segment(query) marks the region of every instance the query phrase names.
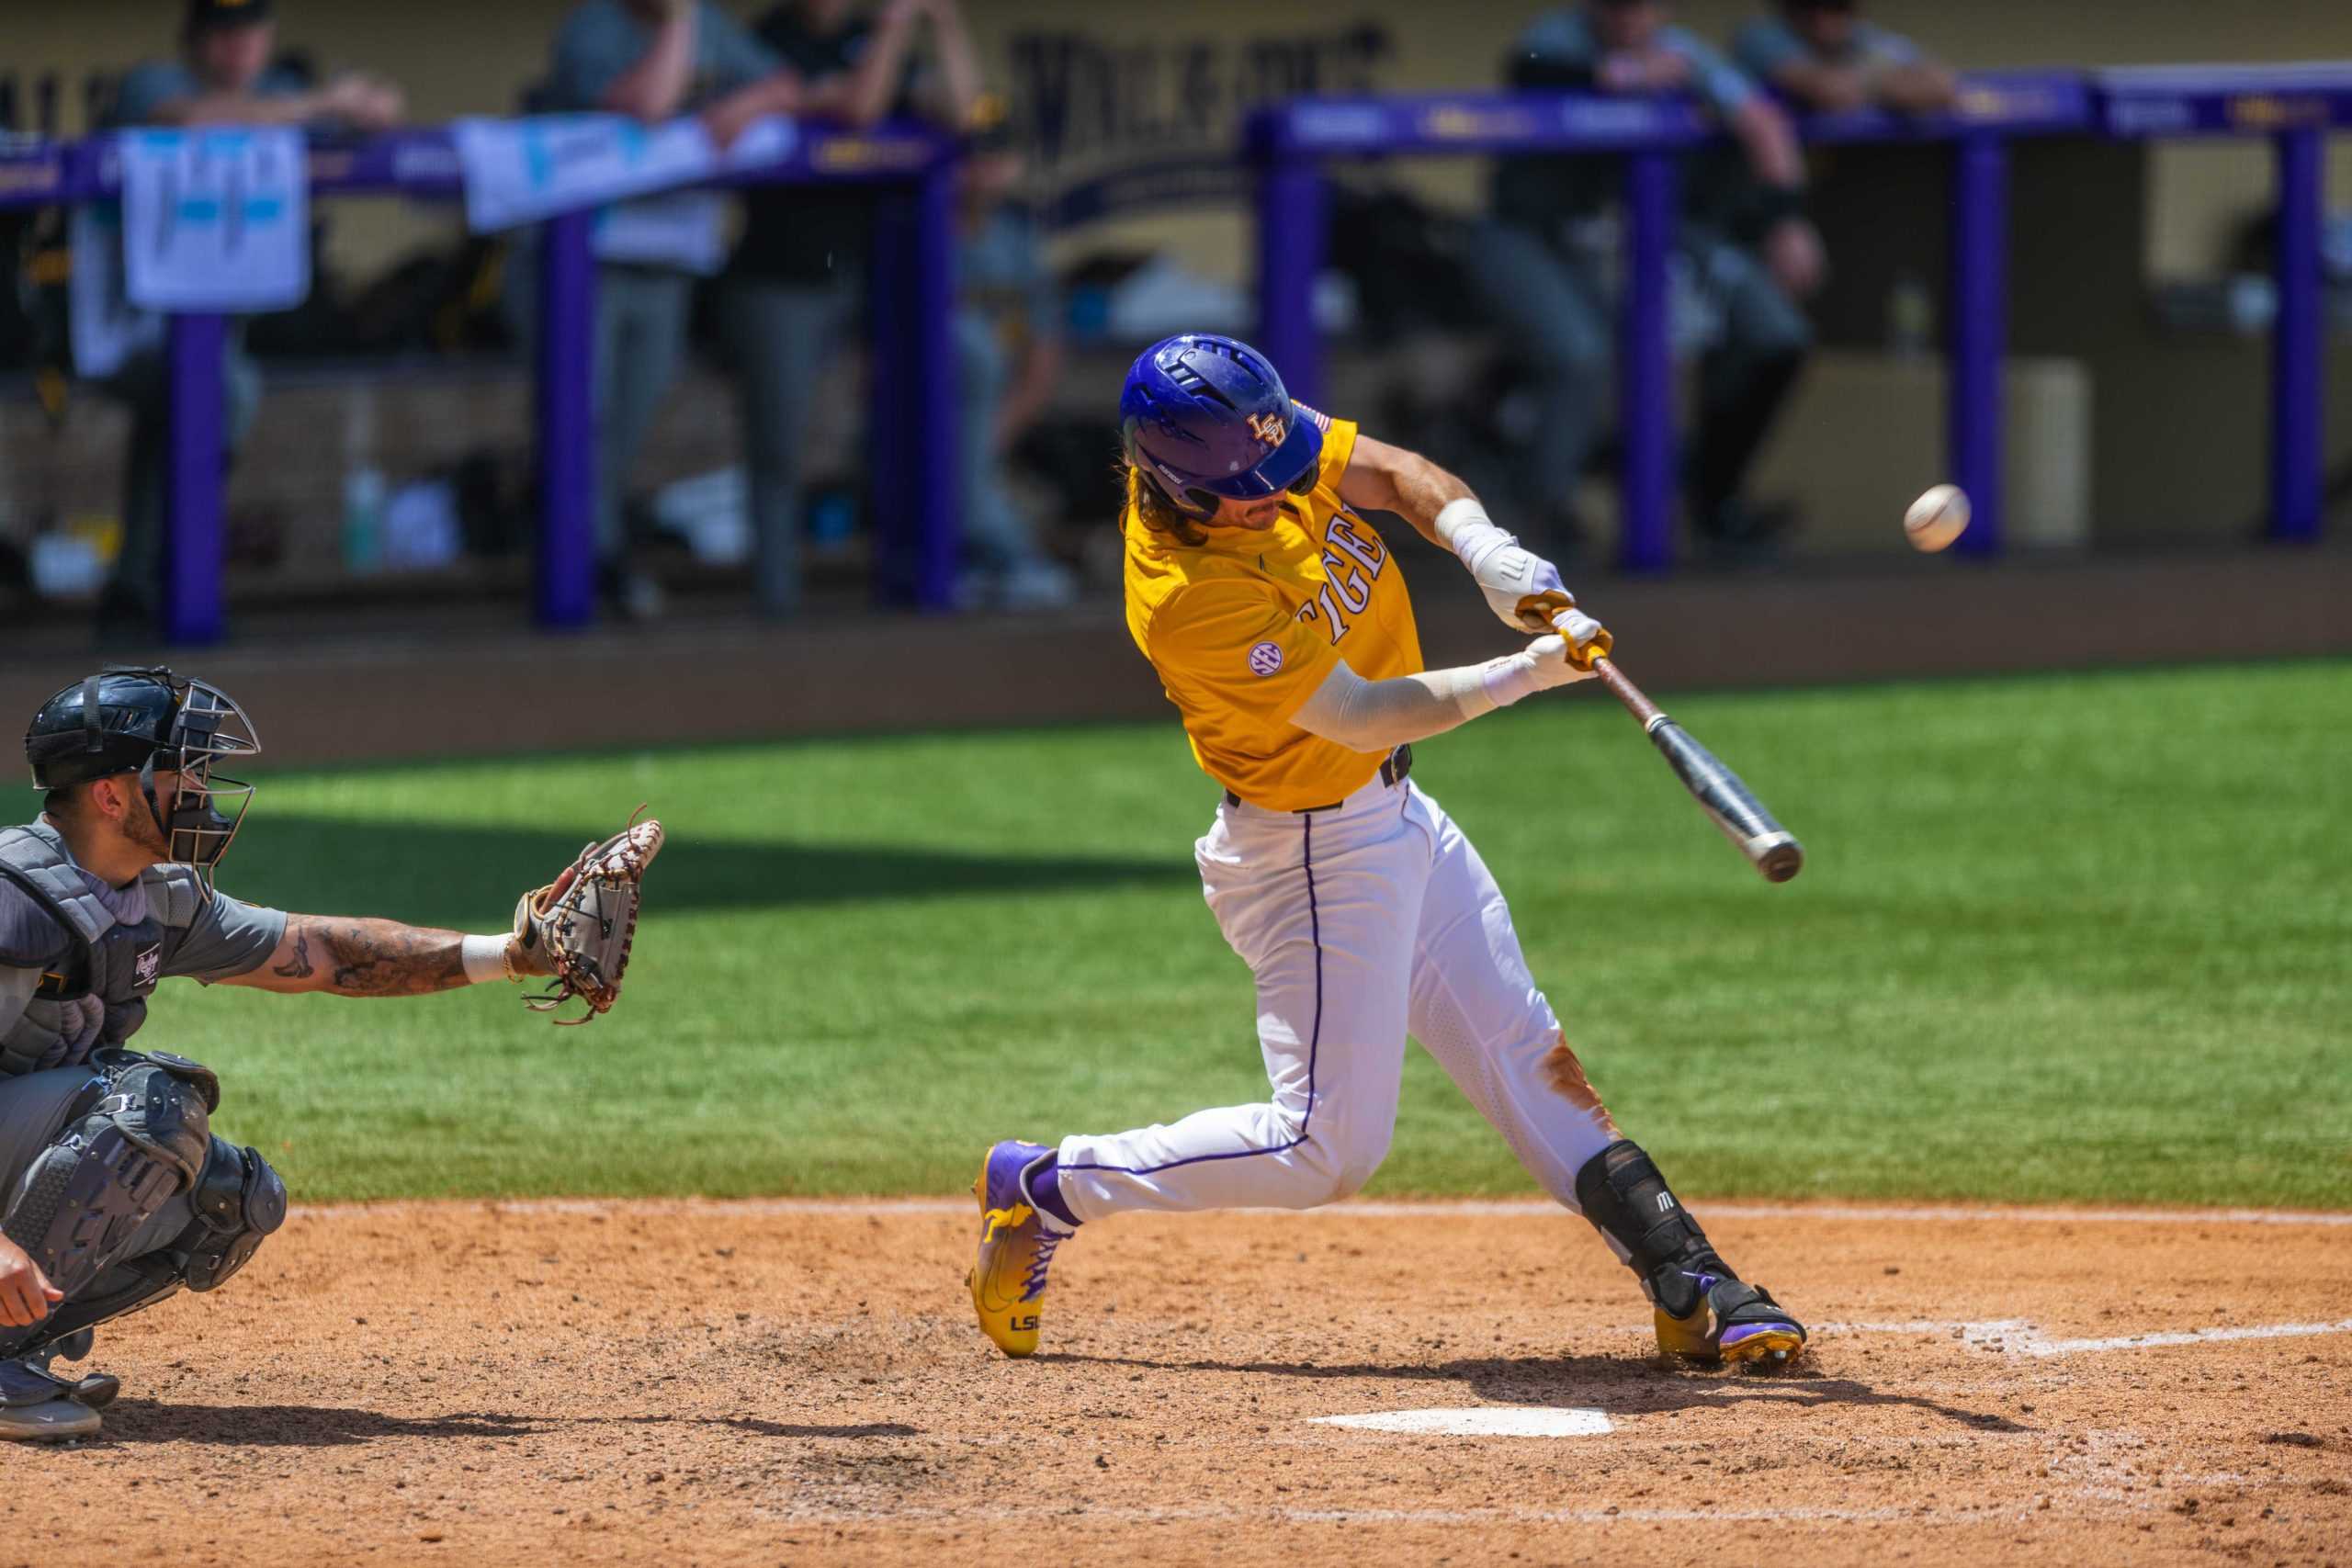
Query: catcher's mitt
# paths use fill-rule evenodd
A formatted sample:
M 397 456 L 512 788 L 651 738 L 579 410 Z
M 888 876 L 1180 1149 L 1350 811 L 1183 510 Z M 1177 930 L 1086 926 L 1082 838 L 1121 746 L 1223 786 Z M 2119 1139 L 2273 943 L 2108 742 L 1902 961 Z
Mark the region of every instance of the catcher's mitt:
M 547 990 L 526 1000 L 534 1010 L 553 1011 L 574 997 L 585 1001 L 588 1010 L 579 1017 L 554 1019 L 558 1024 L 576 1025 L 588 1022 L 615 1005 L 630 956 L 643 874 L 662 846 L 664 832 L 658 820 L 633 818 L 625 831 L 600 844 L 591 843 L 550 885 L 524 896 L 516 908 L 514 936 L 524 952 L 539 955 L 554 973 Z

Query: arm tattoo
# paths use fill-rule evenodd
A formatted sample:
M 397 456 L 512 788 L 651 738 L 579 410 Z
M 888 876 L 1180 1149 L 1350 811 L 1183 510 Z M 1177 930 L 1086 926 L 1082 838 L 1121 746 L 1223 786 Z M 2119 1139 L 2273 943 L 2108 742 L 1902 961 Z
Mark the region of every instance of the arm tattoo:
M 298 930 L 295 933 L 296 942 L 295 952 L 284 964 L 272 966 L 271 973 L 283 977 L 294 979 L 308 978 L 314 974 L 314 966 L 311 961 L 307 931 Z
M 349 997 L 389 997 L 426 995 L 467 985 L 460 933 L 413 927 L 394 921 L 372 919 L 301 917 L 304 935 L 316 934 L 331 969 L 327 990 Z M 298 942 L 298 957 L 308 958 Z

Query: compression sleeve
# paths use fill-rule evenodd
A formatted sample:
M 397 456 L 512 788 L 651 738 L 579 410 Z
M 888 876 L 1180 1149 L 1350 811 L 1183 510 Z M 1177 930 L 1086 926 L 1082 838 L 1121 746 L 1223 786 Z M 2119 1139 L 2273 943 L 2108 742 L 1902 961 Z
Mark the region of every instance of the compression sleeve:
M 1545 653 L 1564 645 L 1548 638 L 1520 653 L 1473 665 L 1365 682 L 1341 660 L 1292 716 L 1293 725 L 1359 752 L 1374 753 L 1448 731 L 1476 716 L 1511 704 L 1548 685 L 1563 683 L 1555 675 L 1573 677 L 1562 657 L 1544 658 Z

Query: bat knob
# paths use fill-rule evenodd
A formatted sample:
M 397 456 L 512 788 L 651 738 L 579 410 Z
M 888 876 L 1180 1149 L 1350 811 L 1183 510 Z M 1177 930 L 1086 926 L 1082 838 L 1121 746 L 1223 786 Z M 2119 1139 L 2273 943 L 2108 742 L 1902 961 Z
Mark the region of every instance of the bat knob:
M 1746 847 L 1749 857 L 1769 882 L 1779 884 L 1792 880 L 1804 867 L 1804 853 L 1802 844 L 1789 832 L 1784 830 L 1750 840 Z
M 1549 591 L 1540 593 L 1524 595 L 1517 602 L 1516 612 L 1521 625 L 1531 633 L 1540 635 L 1553 630 L 1552 618 L 1561 612 L 1574 608 L 1576 603 L 1572 595 L 1561 591 Z

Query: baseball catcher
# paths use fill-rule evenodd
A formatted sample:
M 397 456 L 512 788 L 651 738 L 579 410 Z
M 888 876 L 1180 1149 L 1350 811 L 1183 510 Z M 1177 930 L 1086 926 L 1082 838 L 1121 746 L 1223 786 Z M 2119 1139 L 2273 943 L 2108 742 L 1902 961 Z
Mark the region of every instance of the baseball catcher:
M 546 976 L 545 1008 L 578 998 L 592 1018 L 617 998 L 634 930 L 639 881 L 661 843 L 660 825 L 647 820 L 585 852 L 549 886 L 524 897 L 511 931 L 474 936 L 369 918 L 290 914 L 243 903 L 216 890 L 213 879 L 252 800 L 253 786 L 214 773 L 261 750 L 244 710 L 217 687 L 157 668 L 111 668 L 59 691 L 34 715 L 25 747 L 44 807 L 33 823 L 0 831 L 0 1438 L 71 1439 L 96 1433 L 118 1380 L 54 1370 L 89 1355 L 95 1326 L 187 1289 L 212 1291 L 242 1269 L 287 1215 L 287 1188 L 261 1155 L 213 1133 L 222 1089 L 210 1069 L 170 1051 L 130 1049 L 164 978 L 357 997 L 422 996 L 467 985 Z

